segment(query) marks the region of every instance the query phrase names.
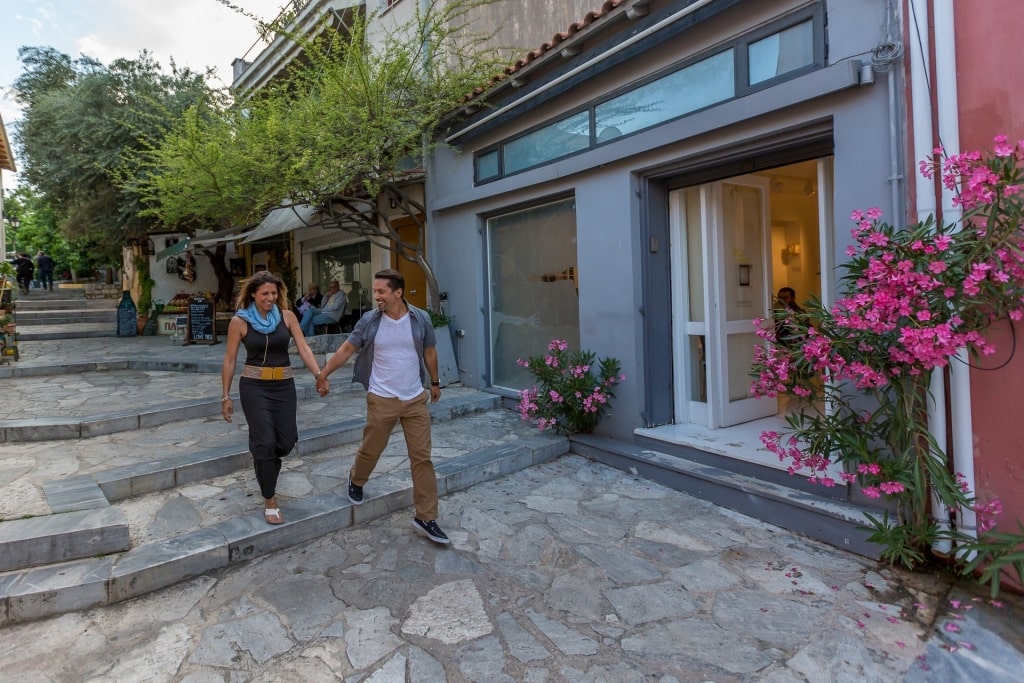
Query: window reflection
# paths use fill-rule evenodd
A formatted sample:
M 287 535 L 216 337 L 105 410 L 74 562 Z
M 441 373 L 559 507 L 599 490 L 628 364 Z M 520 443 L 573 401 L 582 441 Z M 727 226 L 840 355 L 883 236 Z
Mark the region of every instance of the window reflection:
M 812 21 L 807 21 L 748 45 L 749 75 L 749 84 L 754 85 L 813 63 L 814 58 Z
M 623 134 L 635 132 L 728 99 L 734 96 L 734 51 L 729 49 L 624 94 L 600 105 L 595 108 L 596 127 L 599 132 L 611 127 Z
M 544 353 L 550 341 L 557 338 L 567 340 L 570 348 L 579 348 L 579 328 L 575 199 L 568 199 L 488 219 L 488 248 L 490 303 L 491 385 L 520 390 L 532 384 L 533 379 L 528 370 L 517 365 L 516 360 Z

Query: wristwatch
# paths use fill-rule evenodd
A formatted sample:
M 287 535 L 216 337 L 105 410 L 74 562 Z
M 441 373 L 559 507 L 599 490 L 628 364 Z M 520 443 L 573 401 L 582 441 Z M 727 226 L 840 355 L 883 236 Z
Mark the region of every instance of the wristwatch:
M 439 380 L 433 380 L 430 382 L 431 386 L 435 386 L 440 387 L 440 383 Z

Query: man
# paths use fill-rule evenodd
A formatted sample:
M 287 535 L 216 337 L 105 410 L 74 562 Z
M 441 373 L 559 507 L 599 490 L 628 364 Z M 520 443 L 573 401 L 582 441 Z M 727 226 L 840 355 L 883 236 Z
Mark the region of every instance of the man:
M 782 344 L 787 346 L 799 340 L 799 335 L 789 322 L 794 314 L 803 314 L 804 310 L 796 301 L 796 294 L 794 289 L 788 286 L 780 288 L 777 294 L 776 313 L 776 339 Z
M 40 274 L 39 276 L 42 288 L 45 289 L 53 290 L 53 273 L 55 266 L 54 260 L 48 255 L 44 251 L 40 250 L 36 258 L 36 266 L 39 270 Z
M 314 335 L 316 325 L 339 323 L 344 312 L 347 300 L 346 294 L 340 290 L 340 286 L 337 280 L 331 280 L 327 295 L 327 301 L 323 308 L 312 306 L 303 313 L 300 324 L 304 336 L 309 337 Z
M 35 267 L 28 253 L 21 253 L 15 259 L 13 263 L 17 276 L 17 281 L 23 293 L 28 294 L 30 290 L 34 269 Z
M 396 422 L 401 421 L 410 461 L 415 509 L 414 528 L 436 543 L 449 544 L 450 540 L 437 524 L 438 506 L 436 477 L 431 458 L 431 431 L 428 401 L 436 403 L 440 397 L 435 333 L 426 312 L 408 303 L 404 298 L 404 277 L 398 271 L 387 269 L 374 274 L 373 295 L 377 307 L 362 316 L 348 337 L 328 360 L 317 379 L 317 389 L 322 396 L 329 391 L 328 376 L 358 352 L 352 379 L 367 388 L 367 419 L 362 442 L 349 475 L 348 498 L 354 505 L 361 505 L 364 499 L 363 489 L 388 441 Z M 429 394 L 423 387 L 429 377 Z

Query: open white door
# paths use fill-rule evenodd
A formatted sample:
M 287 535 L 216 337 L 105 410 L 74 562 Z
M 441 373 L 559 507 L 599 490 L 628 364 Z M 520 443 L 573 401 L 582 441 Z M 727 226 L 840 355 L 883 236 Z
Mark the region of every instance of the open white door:
M 711 247 L 713 266 L 713 311 L 710 317 L 711 341 L 708 345 L 714 391 L 714 427 L 724 427 L 777 414 L 777 405 L 775 399 L 755 399 L 750 392 L 751 381 L 750 372 L 756 346 L 763 343 L 755 334 L 755 319 L 768 317 L 771 304 L 771 260 L 769 256 L 769 196 L 767 179 L 753 176 L 742 176 L 711 184 L 710 209 L 704 222 L 704 242 Z

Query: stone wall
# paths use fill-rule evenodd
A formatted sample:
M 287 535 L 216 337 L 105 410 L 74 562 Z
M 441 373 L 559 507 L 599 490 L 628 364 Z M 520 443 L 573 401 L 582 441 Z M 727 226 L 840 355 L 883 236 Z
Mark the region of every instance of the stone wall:
M 112 299 L 119 300 L 122 295 L 122 289 L 120 284 L 84 283 L 83 288 L 84 294 L 86 299 Z

